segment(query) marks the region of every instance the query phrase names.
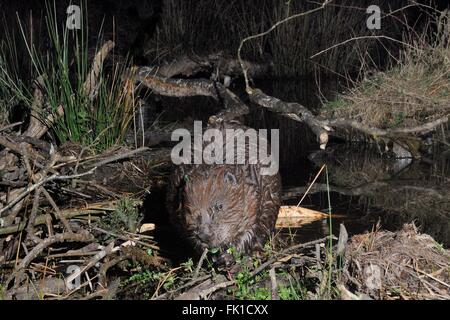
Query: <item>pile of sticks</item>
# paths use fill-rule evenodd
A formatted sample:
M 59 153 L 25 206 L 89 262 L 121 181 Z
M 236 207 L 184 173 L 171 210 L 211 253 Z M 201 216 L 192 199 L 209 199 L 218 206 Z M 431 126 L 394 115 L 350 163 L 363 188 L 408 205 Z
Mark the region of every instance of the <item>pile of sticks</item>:
M 0 143 L 4 148 L 0 153 L 0 169 L 1 173 L 0 194 L 0 262 L 5 279 L 4 284 L 7 298 L 35 298 L 43 294 L 66 299 L 87 285 L 90 294 L 103 296 L 111 293 L 108 289 L 106 274 L 109 268 L 133 255 L 128 247 L 132 247 L 136 250 L 159 249 L 150 237 L 138 234 L 112 234 L 108 231 L 98 227 L 95 222 L 99 217 L 115 209 L 116 201 L 111 200 L 112 191 L 94 179 L 97 169 L 116 161 L 129 158 L 147 150 L 145 147 L 130 151 L 126 149 L 115 149 L 97 156 L 88 155 L 84 148 L 60 148 L 37 138 L 44 130 L 35 130 L 40 134 L 28 136 L 8 134 L 10 127 L 0 132 Z M 61 208 L 64 198 L 69 198 L 72 204 L 71 208 Z M 76 266 L 67 278 L 63 279 L 68 266 Z M 110 234 L 108 240 L 102 241 L 98 234 Z M 84 283 L 76 280 L 84 278 Z
M 123 173 L 125 164 L 117 164 L 118 161 L 132 158 L 149 151 L 145 146 L 131 151 L 124 147 L 117 147 L 98 155 L 92 155 L 89 148 L 71 143 L 58 146 L 43 138 L 56 120 L 64 114 L 64 105 L 44 118 L 45 99 L 42 89 L 42 75 L 34 83 L 34 97 L 29 124 L 23 134 L 14 129 L 23 123 L 14 123 L 0 128 L 0 290 L 7 298 L 26 299 L 48 296 L 67 298 L 84 289 L 84 295 L 103 296 L 112 294 L 105 274 L 111 267 L 130 257 L 139 256 L 148 249 L 159 250 L 151 237 L 133 233 L 115 234 L 101 228 L 96 222 L 100 216 L 115 210 L 117 199 L 121 197 L 105 177 L 112 175 L 111 165 L 117 165 L 116 171 Z M 95 93 L 100 69 L 107 54 L 115 45 L 108 40 L 94 57 L 91 70 L 83 88 L 90 97 Z M 142 176 L 142 171 L 135 165 L 131 169 L 137 171 L 137 175 Z

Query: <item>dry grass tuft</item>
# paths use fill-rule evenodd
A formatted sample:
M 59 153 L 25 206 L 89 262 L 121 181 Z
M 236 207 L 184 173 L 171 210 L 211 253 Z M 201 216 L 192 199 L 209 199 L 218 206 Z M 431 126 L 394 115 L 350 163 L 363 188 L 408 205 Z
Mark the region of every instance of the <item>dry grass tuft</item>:
M 431 41 L 425 34 L 416 39 L 405 40 L 406 45 L 399 58 L 398 63 L 395 67 L 385 72 L 379 72 L 372 76 L 367 77 L 336 100 L 326 103 L 322 115 L 331 117 L 356 119 L 364 124 L 381 128 L 398 128 L 415 126 L 435 120 L 450 113 L 450 14 L 445 12 L 437 19 L 438 32 L 435 36 L 436 40 Z
M 377 230 L 367 234 L 357 235 L 353 237 L 347 249 L 345 270 L 343 279 L 345 284 L 355 286 L 360 293 L 364 293 L 375 299 L 450 299 L 450 251 L 442 248 L 431 236 L 419 233 L 413 224 L 407 224 L 398 232 L 381 231 Z

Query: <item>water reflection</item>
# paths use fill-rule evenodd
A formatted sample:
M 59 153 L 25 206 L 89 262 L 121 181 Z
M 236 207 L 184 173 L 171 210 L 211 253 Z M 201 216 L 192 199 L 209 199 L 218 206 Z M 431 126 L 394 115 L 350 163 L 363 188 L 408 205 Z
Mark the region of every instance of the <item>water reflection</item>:
M 433 145 L 430 159 L 419 161 L 408 158 L 398 159 L 388 158 L 380 154 L 380 149 L 376 146 L 365 144 L 340 144 L 330 145 L 326 152 L 319 152 L 314 136 L 303 125 L 281 117 L 260 108 L 253 108 L 251 113 L 247 118 L 247 125 L 257 128 L 280 128 L 280 167 L 285 191 L 294 190 L 294 194 L 286 198 L 285 204 L 296 204 L 305 190 L 301 188 L 312 181 L 322 164 L 326 164 L 329 172 L 331 193 L 332 211 L 342 217 L 334 218 L 332 223 L 334 234 L 339 231 L 339 223 L 344 222 L 350 234 L 360 233 L 372 229 L 377 222 L 386 230 L 397 230 L 405 223 L 414 221 L 422 231 L 431 235 L 446 246 L 450 247 L 450 151 L 438 143 Z M 286 101 L 295 101 L 301 103 L 314 111 L 320 103 L 321 97 L 332 98 L 339 89 L 339 84 L 335 81 L 322 83 L 320 93 L 315 82 L 294 80 L 275 80 L 259 83 L 260 87 L 268 93 Z M 307 241 L 329 234 L 328 221 L 318 221 L 294 230 L 282 230 L 289 234 L 296 233 L 300 241 Z M 328 205 L 325 180 L 322 176 L 313 191 L 301 205 L 326 212 Z
M 327 187 L 333 195 L 332 199 L 333 213 L 347 214 L 347 219 L 342 219 L 351 233 L 365 229 L 371 229 L 373 225 L 379 221 L 384 229 L 393 230 L 401 228 L 404 223 L 413 222 L 424 232 L 429 234 L 446 246 L 450 246 L 450 186 L 449 171 L 450 163 L 449 159 L 438 154 L 432 162 L 412 161 L 407 165 L 397 163 L 405 159 L 388 159 L 380 155 L 377 149 L 366 146 L 345 144 L 332 147 L 325 152 L 313 153 L 309 158 L 315 166 L 315 173 L 324 163 L 328 167 L 330 183 L 329 187 L 324 184 L 324 179 L 320 179 L 312 190 L 313 195 L 308 198 L 307 204 L 324 209 L 328 207 L 325 196 Z M 297 188 L 286 187 L 294 196 Z M 301 193 L 301 189 L 296 192 Z

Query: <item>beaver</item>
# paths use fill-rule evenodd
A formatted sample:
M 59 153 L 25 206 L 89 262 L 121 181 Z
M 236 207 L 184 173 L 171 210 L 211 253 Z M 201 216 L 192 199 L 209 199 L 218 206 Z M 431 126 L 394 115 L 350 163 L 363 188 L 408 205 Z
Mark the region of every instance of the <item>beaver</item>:
M 246 138 L 245 149 L 245 162 L 240 164 L 216 164 L 178 165 L 171 174 L 167 199 L 169 216 L 172 223 L 178 230 L 193 246 L 197 253 L 201 253 L 205 248 L 212 249 L 220 249 L 223 254 L 227 248 L 233 247 L 243 253 L 250 253 L 255 250 L 261 249 L 274 229 L 281 201 L 281 179 L 279 173 L 271 175 L 262 175 L 260 170 L 262 166 L 261 162 L 249 163 L 248 152 L 251 143 Z M 237 122 L 216 124 L 212 126 L 224 133 L 226 129 L 246 129 L 246 127 Z

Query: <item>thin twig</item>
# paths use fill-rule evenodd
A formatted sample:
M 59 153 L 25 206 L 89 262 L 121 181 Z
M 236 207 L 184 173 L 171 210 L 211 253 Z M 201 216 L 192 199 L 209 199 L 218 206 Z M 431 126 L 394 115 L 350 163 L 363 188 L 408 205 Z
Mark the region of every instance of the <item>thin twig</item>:
M 37 215 L 37 211 L 39 207 L 39 201 L 40 195 L 42 188 L 37 188 L 34 197 L 31 213 L 29 218 L 26 233 L 27 231 L 27 237 L 31 239 L 36 243 L 40 243 L 42 240 L 36 236 L 35 237 L 34 230 L 34 222 Z
M 246 86 L 246 90 L 249 94 L 251 91 L 249 84 L 247 70 L 242 59 L 241 55 L 241 51 L 244 43 L 250 40 L 265 36 L 271 32 L 278 27 L 278 26 L 291 20 L 297 18 L 322 10 L 326 5 L 333 0 L 325 0 L 322 5 L 318 7 L 308 11 L 295 14 L 277 22 L 273 25 L 267 30 L 258 34 L 247 37 L 241 40 L 237 53 L 239 62 L 243 72 Z
M 46 238 L 32 249 L 24 259 L 20 263 L 16 268 L 16 271 L 7 279 L 5 287 L 8 287 L 10 283 L 13 279 L 19 280 L 21 277 L 26 267 L 46 248 L 55 243 L 70 241 L 75 242 L 87 242 L 95 239 L 90 234 L 86 233 L 76 233 L 78 234 L 70 233 L 63 233 L 61 234 L 55 234 L 54 236 Z M 16 281 L 15 286 L 16 288 L 19 284 L 19 281 Z
M 209 249 L 205 248 L 201 256 L 197 266 L 194 273 L 193 278 L 194 281 L 197 278 L 208 252 L 208 250 Z
M 0 214 L 4 213 L 26 196 L 38 188 L 47 183 L 56 180 L 67 180 L 81 177 L 92 174 L 97 168 L 98 167 L 95 167 L 90 170 L 86 172 L 80 174 L 70 175 L 64 175 L 54 174 L 51 176 L 47 178 L 43 179 L 29 187 L 24 191 L 20 194 L 13 200 L 10 203 L 0 210 Z
M 297 207 L 300 206 L 300 205 L 306 196 L 309 192 L 312 187 L 313 187 L 315 182 L 320 175 L 323 170 L 326 166 L 326 164 L 323 164 L 318 173 L 316 175 L 312 182 L 308 187 L 306 191 L 302 197 L 297 205 Z
M 16 122 L 2 127 L 0 127 L 0 132 L 10 129 L 23 124 L 23 122 Z
M 61 212 L 61 211 L 51 196 L 48 192 L 44 187 L 41 187 L 42 191 L 47 199 L 50 203 L 53 208 L 54 209 L 57 216 L 61 221 L 68 232 L 72 232 L 72 230 L 67 220 Z
M 147 147 L 142 147 L 122 154 L 114 155 L 106 159 L 104 159 L 92 165 L 89 165 L 89 167 L 99 167 L 110 163 L 113 162 L 132 157 L 137 154 L 149 150 L 151 150 Z
M 370 35 L 366 36 L 360 36 L 351 38 L 339 43 L 325 49 L 311 56 L 310 59 L 312 59 L 328 51 L 345 44 L 354 41 L 364 39 L 378 39 L 382 38 L 383 39 L 387 39 L 400 44 L 407 46 L 416 50 L 417 50 L 417 48 L 409 44 L 391 37 L 383 35 Z

